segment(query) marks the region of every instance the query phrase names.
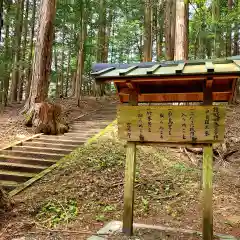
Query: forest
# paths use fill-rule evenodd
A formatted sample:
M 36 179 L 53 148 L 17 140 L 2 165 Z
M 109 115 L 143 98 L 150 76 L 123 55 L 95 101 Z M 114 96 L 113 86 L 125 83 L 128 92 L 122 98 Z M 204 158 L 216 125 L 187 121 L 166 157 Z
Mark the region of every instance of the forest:
M 216 239 L 235 239 L 239 237 L 240 211 L 239 207 L 240 127 L 239 89 L 240 43 L 240 0 L 17 0 L 0 0 L 0 239 L 77 239 L 86 239 L 91 236 L 103 236 L 97 231 L 109 221 L 122 220 L 124 204 L 124 185 L 131 189 L 132 213 L 134 204 L 134 222 L 163 225 L 160 236 L 158 228 L 147 232 L 140 230 L 135 233 L 138 239 L 202 239 L 199 231 L 208 227 L 209 240 L 213 240 L 213 227 Z M 120 101 L 136 107 L 149 101 L 139 101 L 154 92 L 141 92 L 133 83 L 126 78 L 123 84 L 100 82 L 93 78 L 94 64 L 107 67 L 114 65 L 145 63 L 159 71 L 162 62 L 175 66 L 184 65 L 189 60 L 199 66 L 199 59 L 208 75 L 203 78 L 192 72 L 187 76 L 181 75 L 182 79 L 176 77 L 170 80 L 171 84 L 164 89 L 177 96 L 179 92 L 184 100 L 176 100 L 177 106 L 190 107 L 201 104 L 207 108 L 199 114 L 199 119 L 206 115 L 201 133 L 208 137 L 208 125 L 214 132 L 215 141 L 196 144 L 196 138 L 191 138 L 189 144 L 185 140 L 185 131 L 182 136 L 186 144 L 182 147 L 178 142 L 168 145 L 136 145 L 145 141 L 141 133 L 135 141 L 121 139 L 117 133 L 116 106 Z M 210 194 L 204 203 L 209 209 L 208 222 L 204 224 L 200 198 L 207 187 Z M 220 116 L 216 106 L 212 106 L 213 118 L 210 125 L 209 105 L 216 105 L 224 100 L 221 122 L 221 140 L 217 141 Z M 213 66 L 225 59 L 235 70 L 223 68 L 224 75 L 216 73 L 216 79 L 211 75 L 215 71 Z M 191 120 L 187 134 L 195 134 L 193 115 L 189 115 Z M 167 125 L 171 130 L 173 124 L 171 112 L 168 108 Z M 152 114 L 147 109 L 148 131 L 151 132 Z M 169 93 L 162 88 L 159 74 L 159 85 L 155 88 L 165 95 Z M 130 239 L 118 232 L 118 238 L 109 235 L 110 239 Z M 120 88 L 124 97 L 115 96 Z M 186 95 L 193 96 L 196 100 L 188 101 Z M 125 160 L 128 154 L 132 154 L 132 161 Z M 131 124 L 127 122 L 128 129 L 131 137 Z M 189 79 L 193 83 L 186 91 L 187 86 Z M 142 119 L 140 112 L 134 118 Z M 160 112 L 160 125 L 164 116 Z M 181 114 L 183 123 L 187 115 Z M 149 85 L 140 84 L 143 90 Z M 129 178 L 126 169 L 133 174 Z M 169 102 L 166 97 L 163 102 L 157 98 L 162 103 Z M 202 91 L 189 91 L 198 88 Z M 124 183 L 124 174 L 128 183 Z M 180 80 L 177 85 L 173 80 Z M 212 187 L 212 174 L 214 178 Z
M 135 0 L 112 1 L 104 0 L 97 1 L 91 0 L 49 1 L 52 5 L 47 6 L 44 1 L 34 0 L 0 0 L 0 67 L 1 71 L 0 82 L 0 100 L 2 107 L 12 103 L 26 101 L 31 93 L 31 83 L 34 77 L 33 69 L 35 49 L 41 14 L 40 10 L 45 11 L 51 26 L 50 29 L 52 36 L 48 47 L 53 50 L 48 52 L 50 59 L 50 77 L 45 90 L 50 98 L 65 97 L 75 97 L 80 100 L 81 95 L 104 95 L 103 88 L 98 89 L 90 76 L 92 63 L 96 62 L 109 63 L 131 63 L 143 61 L 153 61 L 195 59 L 207 59 L 222 58 L 239 55 L 239 20 L 240 4 L 239 0 L 182 0 L 178 1 L 172 0 Z

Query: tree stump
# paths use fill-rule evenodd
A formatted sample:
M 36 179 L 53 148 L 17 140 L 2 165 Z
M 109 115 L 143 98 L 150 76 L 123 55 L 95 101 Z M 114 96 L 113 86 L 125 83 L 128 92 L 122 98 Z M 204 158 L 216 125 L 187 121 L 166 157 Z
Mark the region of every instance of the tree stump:
M 10 210 L 12 206 L 12 203 L 9 198 L 7 194 L 0 185 L 0 212 L 4 212 Z
M 35 128 L 35 133 L 42 133 L 50 135 L 65 134 L 63 133 L 68 132 L 69 128 L 68 124 L 66 122 L 63 117 L 61 107 L 60 105 L 44 102 L 40 103 L 36 103 L 25 115 L 26 119 L 26 124 L 27 126 L 31 126 Z

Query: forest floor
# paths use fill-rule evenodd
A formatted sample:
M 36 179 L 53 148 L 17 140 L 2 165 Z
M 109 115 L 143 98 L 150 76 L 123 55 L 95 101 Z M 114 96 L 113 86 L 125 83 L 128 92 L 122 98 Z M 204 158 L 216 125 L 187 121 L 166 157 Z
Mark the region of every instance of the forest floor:
M 4 108 L 3 112 L 0 115 L 0 149 L 12 144 L 17 141 L 21 141 L 25 139 L 34 135 L 34 129 L 32 128 L 26 127 L 24 123 L 25 121 L 24 117 L 21 113 L 23 108 L 23 104 L 15 104 Z M 79 107 L 76 105 L 75 100 L 70 98 L 66 99 L 57 99 L 52 102 L 62 105 L 63 116 L 68 121 L 66 122 L 70 122 L 81 115 L 88 112 L 95 110 L 99 108 L 103 105 L 110 102 L 108 101 L 113 99 L 107 98 L 103 98 L 97 102 L 95 97 L 85 97 L 83 101 L 81 102 L 81 106 Z
M 121 220 L 123 207 L 123 189 L 125 154 L 125 142 L 117 139 L 117 127 L 115 126 L 112 131 L 103 136 L 96 142 L 88 146 L 81 147 L 66 157 L 66 161 L 52 172 L 21 193 L 14 197 L 14 206 L 12 212 L 0 214 L 0 239 L 37 240 L 49 240 L 58 239 L 71 240 L 86 239 L 108 222 L 114 220 Z M 167 148 L 141 146 L 137 147 L 137 164 L 134 221 L 138 223 L 151 224 L 159 224 L 167 226 L 201 231 L 201 154 L 185 153 L 181 148 Z M 240 183 L 239 178 L 240 174 L 240 105 L 228 108 L 228 112 L 225 148 L 227 149 L 224 156 L 219 152 L 214 161 L 214 195 L 213 200 L 214 222 L 214 231 L 218 233 L 227 234 L 240 237 Z M 176 235 L 166 237 L 163 233 L 163 239 L 190 239 L 194 240 L 200 238 L 180 238 Z M 133 239 L 155 240 L 156 232 L 152 231 L 153 237 L 143 238 L 139 236 Z M 118 239 L 129 239 L 121 237 Z

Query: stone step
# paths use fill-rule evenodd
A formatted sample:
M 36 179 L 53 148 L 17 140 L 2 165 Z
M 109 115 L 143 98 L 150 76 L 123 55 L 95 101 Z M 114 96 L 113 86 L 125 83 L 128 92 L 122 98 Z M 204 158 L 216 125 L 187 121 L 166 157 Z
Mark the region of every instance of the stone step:
M 78 137 L 77 139 L 74 137 L 72 137 L 68 136 L 70 137 L 63 135 L 58 135 L 56 136 L 41 136 L 38 138 L 45 139 L 53 140 L 57 143 L 59 143 L 59 141 L 66 141 L 64 140 L 71 141 L 76 141 L 76 140 L 80 143 L 84 143 L 86 140 L 86 138 L 82 137 Z
M 47 167 L 35 165 L 24 164 L 16 163 L 4 162 L 0 162 L 0 168 L 1 170 L 5 170 L 15 172 L 13 171 L 19 172 L 36 173 L 38 173 L 44 170 Z
M 34 165 L 47 166 L 45 167 L 51 166 L 51 165 L 56 163 L 56 161 L 52 160 L 43 159 L 31 158 L 26 157 L 12 156 L 8 156 L 0 155 L 0 162 L 8 162 L 24 164 Z
M 23 182 L 26 181 L 31 178 L 34 177 L 35 174 L 33 173 L 21 172 L 17 172 L 2 170 L 0 170 L 0 180 L 9 181 Z
M 31 146 L 16 146 L 11 149 L 14 151 L 18 151 L 35 152 L 37 153 L 42 152 L 46 153 L 61 154 L 67 155 L 72 151 L 69 149 L 64 149 L 64 147 L 62 148 L 50 148 L 44 147 L 46 148 Z
M 19 156 L 23 157 L 38 158 L 38 159 L 40 158 L 50 160 L 58 160 L 65 156 L 64 154 L 45 153 L 43 149 L 41 149 L 41 152 L 29 152 L 23 151 L 17 150 L 19 151 L 13 150 L 3 150 L 0 154 L 7 156 Z
M 17 187 L 19 183 L 15 181 L 10 181 L 0 180 L 0 186 L 1 186 L 5 189 L 3 190 L 10 191 Z
M 34 142 L 45 143 L 54 144 L 58 143 L 60 144 L 75 145 L 77 147 L 83 145 L 85 141 L 84 140 L 78 141 L 80 140 L 74 140 L 69 138 L 67 139 L 60 139 L 62 138 L 56 139 L 50 139 L 46 136 L 42 136 L 41 138 L 34 138 Z
M 46 148 L 44 147 L 48 148 L 50 147 L 54 148 L 58 148 L 56 149 L 60 148 L 72 150 L 76 149 L 79 146 L 69 144 L 68 146 L 68 144 L 60 143 L 54 143 L 50 142 L 52 143 L 41 142 L 33 141 L 36 139 L 32 139 L 34 140 L 30 142 L 31 141 L 25 142 L 24 141 L 23 146 L 28 146 L 37 147 Z
M 76 138 L 82 138 L 87 139 L 95 134 L 89 133 L 84 133 L 72 131 L 72 132 L 65 133 L 64 136 Z

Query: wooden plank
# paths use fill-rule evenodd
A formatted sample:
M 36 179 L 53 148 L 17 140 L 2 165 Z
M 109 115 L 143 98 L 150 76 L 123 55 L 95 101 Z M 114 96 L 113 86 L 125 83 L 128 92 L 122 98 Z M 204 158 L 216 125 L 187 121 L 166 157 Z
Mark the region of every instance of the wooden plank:
M 212 203 L 212 181 L 213 171 L 212 167 L 213 159 L 213 150 L 212 145 L 208 145 L 210 146 L 205 146 L 203 149 L 203 239 L 206 240 L 212 240 L 213 238 L 213 222 Z
M 203 93 L 173 93 L 157 94 L 159 93 L 153 94 L 140 94 L 138 98 L 139 103 L 140 102 L 202 102 L 203 100 Z M 213 101 L 219 101 L 228 102 L 231 97 L 231 92 L 214 92 L 213 95 Z M 122 100 L 125 104 L 129 101 L 129 97 L 126 92 L 122 92 L 122 90 L 120 90 L 119 95 L 122 95 Z
M 205 143 L 220 142 L 224 140 L 225 120 L 226 110 L 224 106 L 174 106 L 119 106 L 118 113 L 118 129 L 119 137 L 128 141 L 147 142 L 194 143 Z
M 124 205 L 123 222 L 123 226 L 122 230 L 126 235 L 131 236 L 133 233 L 133 222 L 134 200 L 134 184 L 135 180 L 136 162 L 136 143 L 132 142 L 127 142 L 126 155 L 125 177 L 124 192 Z M 137 106 L 138 104 L 138 95 L 136 91 L 132 91 L 130 95 L 130 99 L 129 104 L 131 106 Z

